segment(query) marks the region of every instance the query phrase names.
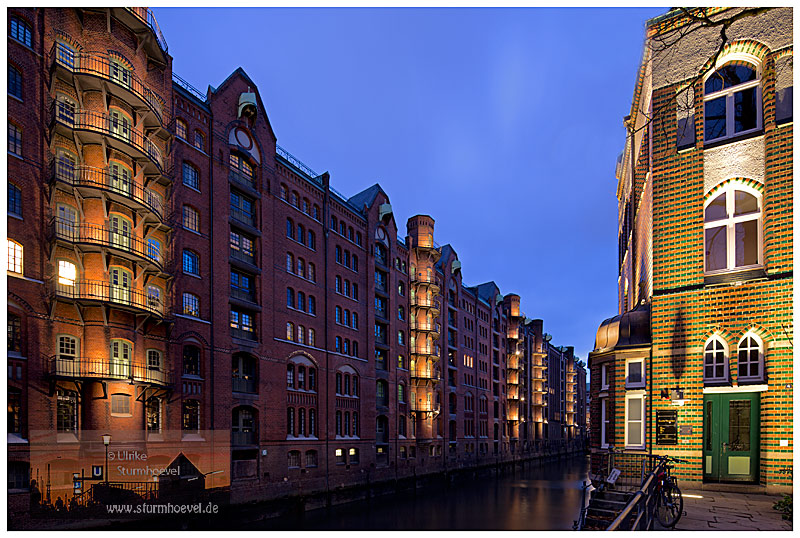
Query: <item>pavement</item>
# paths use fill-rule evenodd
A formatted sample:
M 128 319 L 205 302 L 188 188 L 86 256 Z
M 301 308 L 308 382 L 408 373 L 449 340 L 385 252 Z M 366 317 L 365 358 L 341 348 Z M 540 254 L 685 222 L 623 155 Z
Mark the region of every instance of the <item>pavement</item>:
M 741 493 L 694 490 L 682 490 L 684 498 L 684 513 L 674 529 L 679 531 L 700 530 L 731 530 L 746 531 L 750 530 L 775 531 L 792 531 L 792 522 L 783 520 L 779 511 L 773 509 L 773 505 L 782 499 L 782 495 L 769 495 L 757 493 Z M 657 530 L 664 530 L 656 521 L 655 526 Z

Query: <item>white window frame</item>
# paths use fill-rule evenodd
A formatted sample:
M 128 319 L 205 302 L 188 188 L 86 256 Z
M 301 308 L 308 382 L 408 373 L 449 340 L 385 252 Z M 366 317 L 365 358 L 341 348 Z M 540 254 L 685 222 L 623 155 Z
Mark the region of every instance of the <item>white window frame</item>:
M 625 394 L 625 427 L 624 436 L 626 448 L 637 449 L 644 449 L 645 447 L 647 421 L 646 396 L 646 391 L 631 391 Z M 629 439 L 629 422 L 631 422 L 629 416 L 630 404 L 628 403 L 632 400 L 641 400 L 641 439 Z
M 601 378 L 600 387 L 600 391 L 608 390 L 610 386 L 609 385 L 609 363 L 603 363 L 600 367 L 600 380 Z
M 762 72 L 760 59 L 752 55 L 740 52 L 728 55 L 718 60 L 714 70 L 706 74 L 703 79 L 704 88 L 708 79 L 720 69 L 733 62 L 745 63 L 757 73 L 755 80 L 727 88 L 708 94 L 704 94 L 704 114 L 703 119 L 705 143 L 714 143 L 758 132 L 763 128 L 762 79 Z M 745 131 L 735 132 L 735 94 L 756 87 L 756 127 Z M 709 140 L 705 138 L 705 103 L 719 98 L 724 96 L 726 100 L 726 135 Z
M 737 344 L 737 379 L 739 383 L 744 382 L 749 383 L 765 381 L 765 371 L 764 342 L 757 334 L 752 331 L 749 331 L 744 334 Z M 758 356 L 759 374 L 756 376 L 743 376 L 739 375 L 739 364 L 742 362 L 739 358 L 739 352 L 747 338 L 752 338 L 756 343 L 758 347 Z
M 599 399 L 600 405 L 600 444 L 601 448 L 608 448 L 609 444 L 607 441 L 607 437 L 609 432 L 607 426 L 607 421 L 610 426 L 610 418 L 613 418 L 613 412 L 611 417 L 608 416 L 608 411 L 607 407 L 609 404 L 609 399 L 605 397 Z
M 7 271 L 14 274 L 23 275 L 24 273 L 24 248 L 22 244 L 10 238 L 7 239 L 8 247 Z
M 702 359 L 702 368 L 703 380 L 705 384 L 711 383 L 713 384 L 728 383 L 730 379 L 730 349 L 727 341 L 718 334 L 715 334 L 706 340 L 703 346 Z M 721 343 L 725 354 L 724 367 L 724 372 L 723 377 L 706 377 L 705 373 L 706 363 L 705 365 L 706 349 L 710 342 L 717 341 Z
M 632 358 L 626 359 L 625 368 L 625 385 L 626 389 L 642 389 L 646 387 L 647 381 L 647 376 L 645 358 L 643 357 L 636 358 Z M 641 363 L 641 381 L 637 382 L 633 382 L 629 381 L 629 368 L 632 363 L 637 363 Z
M 713 193 L 713 197 L 709 196 L 705 201 L 703 207 L 704 222 L 703 231 L 703 266 L 705 275 L 709 275 L 753 269 L 763 267 L 763 195 L 758 190 L 739 182 L 731 182 L 723 188 Z M 736 237 L 735 226 L 740 223 L 757 220 L 757 249 L 758 259 L 756 264 L 740 266 L 735 266 L 736 250 Z M 707 264 L 706 230 L 710 228 L 716 228 L 726 226 L 726 246 L 727 262 L 725 268 L 713 270 L 706 270 Z M 758 213 L 749 213 L 744 215 L 734 216 L 735 206 L 735 193 L 738 190 L 742 191 L 754 196 L 757 200 L 758 206 Z M 722 194 L 726 195 L 726 212 L 727 216 L 723 219 L 707 222 L 705 220 L 705 212 L 708 206 Z

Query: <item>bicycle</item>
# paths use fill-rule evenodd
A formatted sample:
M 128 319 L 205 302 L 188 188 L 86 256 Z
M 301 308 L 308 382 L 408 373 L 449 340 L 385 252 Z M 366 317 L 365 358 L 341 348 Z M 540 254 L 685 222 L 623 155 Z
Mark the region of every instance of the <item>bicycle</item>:
M 665 464 L 656 476 L 656 487 L 655 491 L 656 499 L 655 515 L 658 522 L 665 528 L 673 528 L 681 518 L 683 511 L 683 500 L 681 492 L 677 484 L 677 479 L 670 474 L 672 467 L 669 463 L 690 463 L 687 461 L 667 456 L 656 457 Z

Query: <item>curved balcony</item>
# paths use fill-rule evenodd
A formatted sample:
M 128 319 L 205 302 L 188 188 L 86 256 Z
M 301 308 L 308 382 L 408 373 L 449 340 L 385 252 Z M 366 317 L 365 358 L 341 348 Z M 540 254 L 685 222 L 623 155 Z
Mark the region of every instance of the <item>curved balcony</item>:
M 57 42 L 51 50 L 51 70 L 67 80 L 79 80 L 79 86 L 82 91 L 91 90 L 100 90 L 105 86 L 109 92 L 135 108 L 145 112 L 144 117 L 146 125 L 166 128 L 170 121 L 168 108 L 164 99 L 150 88 L 138 75 L 115 62 L 107 54 L 95 53 L 76 54 Z M 153 115 L 148 119 L 148 112 Z
M 426 298 L 416 298 L 411 304 L 412 308 L 426 309 L 431 311 L 431 314 L 435 317 L 439 315 L 440 309 L 440 303 L 438 299 L 433 299 L 429 300 Z
M 410 377 L 413 381 L 422 382 L 426 384 L 434 384 L 440 382 L 439 373 L 437 372 L 429 372 L 421 370 L 412 370 L 410 373 Z
M 141 45 L 144 51 L 152 58 L 162 64 L 166 64 L 167 60 L 168 46 L 160 27 L 151 9 L 144 7 L 111 7 L 110 10 L 113 17 L 117 19 L 133 31 L 141 41 Z
M 436 352 L 436 348 L 432 346 L 429 348 L 420 346 L 418 347 L 409 348 L 409 354 L 412 356 L 419 356 L 426 357 L 431 359 L 438 360 L 440 355 Z
M 51 295 L 59 299 L 67 300 L 81 305 L 92 306 L 107 305 L 137 314 L 154 315 L 161 318 L 165 318 L 166 310 L 163 295 L 146 294 L 145 292 L 120 285 L 113 285 L 107 281 L 80 280 L 70 283 L 61 282 L 59 278 L 54 278 L 49 282 Z
M 417 272 L 411 280 L 411 284 L 414 285 L 429 287 L 433 293 L 438 293 L 440 289 L 439 284 L 434 276 L 428 275 L 421 275 Z
M 57 379 L 95 379 L 125 382 L 167 387 L 173 385 L 173 378 L 171 372 L 167 372 L 163 367 L 156 367 L 133 363 L 119 359 L 53 356 L 48 359 L 48 371 L 50 376 Z
M 438 415 L 440 411 L 440 405 L 434 403 L 422 402 L 410 402 L 409 408 L 412 413 L 433 414 Z
M 86 246 L 95 246 L 101 249 L 107 249 L 115 255 L 128 258 L 138 262 L 148 270 L 162 272 L 165 264 L 165 257 L 163 251 L 154 249 L 147 243 L 136 236 L 128 235 L 108 227 L 89 223 L 75 223 L 59 218 L 53 218 L 49 224 L 54 237 L 58 240 L 77 245 Z
M 151 215 L 157 220 L 159 225 L 167 226 L 165 219 L 165 205 L 162 197 L 157 193 L 140 185 L 135 182 L 111 173 L 108 169 L 92 167 L 83 165 L 77 166 L 68 161 L 59 159 L 53 159 L 50 164 L 50 175 L 51 181 L 57 181 L 78 189 L 82 196 L 90 196 L 95 191 L 103 191 L 107 197 L 136 211 L 147 221 Z
M 156 174 L 164 176 L 165 172 L 165 162 L 160 149 L 138 129 L 108 114 L 92 111 L 74 108 L 63 102 L 54 101 L 50 108 L 50 126 L 51 132 L 57 132 L 65 136 L 77 138 L 83 145 L 92 144 L 106 145 L 134 158 L 142 164 L 146 174 Z
M 439 323 L 415 322 L 411 322 L 408 329 L 422 333 L 429 333 L 433 339 L 437 339 L 441 332 L 441 326 Z

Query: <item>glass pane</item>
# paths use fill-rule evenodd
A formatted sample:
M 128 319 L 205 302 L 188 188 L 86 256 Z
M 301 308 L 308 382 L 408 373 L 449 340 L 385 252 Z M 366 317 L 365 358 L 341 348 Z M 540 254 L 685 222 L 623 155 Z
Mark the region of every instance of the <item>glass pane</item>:
M 735 237 L 736 245 L 735 249 L 736 255 L 735 265 L 739 267 L 758 264 L 758 253 L 757 220 L 752 220 L 735 224 Z
M 705 407 L 705 422 L 704 426 L 705 434 L 705 450 L 712 450 L 712 430 L 713 408 L 713 401 L 707 401 Z
M 637 445 L 641 444 L 642 432 L 642 422 L 628 422 L 628 443 Z
M 735 132 L 741 132 L 756 128 L 757 122 L 756 88 L 754 87 L 734 93 L 734 108 Z
M 758 201 L 756 197 L 744 191 L 737 190 L 735 193 L 735 207 L 734 216 L 742 215 L 755 212 L 758 212 Z
M 705 140 L 712 140 L 726 135 L 726 97 L 725 96 L 710 100 L 705 102 Z
M 719 379 L 723 379 L 724 377 L 724 364 L 722 365 L 717 365 L 715 368 L 715 375 L 712 377 Z
M 629 382 L 634 383 L 641 382 L 642 378 L 642 362 L 633 362 L 628 364 L 629 374 Z
M 726 197 L 726 193 L 723 193 L 718 196 L 706 207 L 705 214 L 705 222 L 709 222 L 727 218 Z
M 708 94 L 721 90 L 723 87 L 723 78 L 717 73 L 713 73 L 708 79 L 705 84 L 705 93 Z
M 628 420 L 634 420 L 634 421 L 642 419 L 642 399 L 628 399 Z
M 706 257 L 706 271 L 712 271 L 727 268 L 727 259 L 726 226 L 705 229 Z
M 750 400 L 733 400 L 729 402 L 729 430 L 728 449 L 731 451 L 750 451 Z
M 756 79 L 756 74 L 754 69 L 746 65 L 738 64 L 740 65 L 726 65 L 717 71 L 721 75 L 724 82 L 724 87 L 727 88 L 735 86 Z

